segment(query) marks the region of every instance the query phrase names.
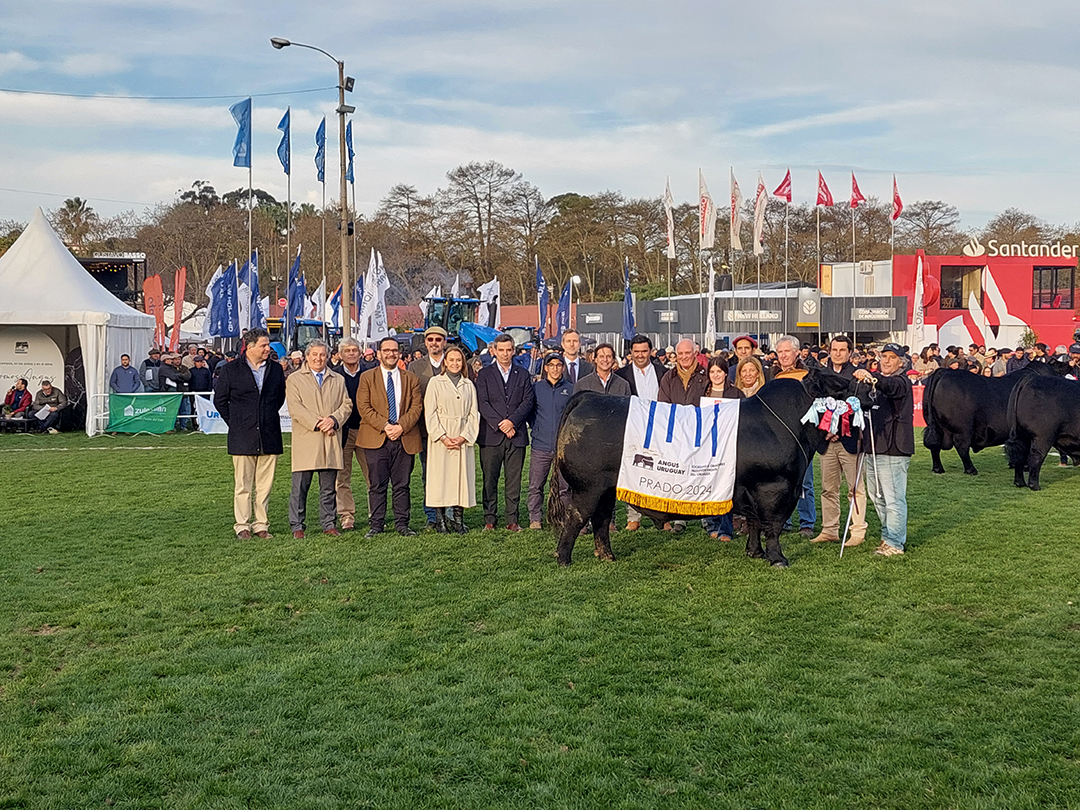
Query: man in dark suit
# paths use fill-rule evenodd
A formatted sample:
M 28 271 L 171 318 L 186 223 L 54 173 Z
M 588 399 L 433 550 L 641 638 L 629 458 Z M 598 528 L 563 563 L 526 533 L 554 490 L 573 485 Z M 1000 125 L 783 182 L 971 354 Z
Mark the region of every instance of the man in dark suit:
M 653 347 L 649 337 L 638 334 L 631 340 L 631 363 L 613 372 L 629 383 L 632 395 L 650 401 L 657 401 L 660 381 L 668 370 L 660 363 L 652 358 Z M 640 528 L 641 515 L 634 507 L 627 504 L 627 530 L 632 531 Z
M 408 366 L 408 370 L 417 376 L 420 383 L 422 398 L 426 397 L 427 387 L 432 378 L 442 373 L 447 333 L 442 327 L 435 325 L 425 330 L 424 337 L 427 354 L 412 361 Z M 426 495 L 427 473 L 427 434 L 426 419 L 420 419 L 420 426 L 422 441 L 422 449 L 419 455 L 422 468 L 422 483 Z M 425 503 L 424 510 L 429 530 L 434 530 L 436 523 L 436 511 Z
M 419 424 L 423 405 L 418 377 L 398 367 L 400 349 L 397 341 L 388 335 L 379 342 L 379 367 L 365 372 L 360 376 L 356 398 L 356 409 L 360 418 L 356 444 L 365 450 L 368 465 L 370 525 L 367 538 L 383 532 L 386 517 L 388 488 L 392 488 L 394 522 L 399 535 L 415 536 L 416 532 L 409 527 L 410 499 L 410 482 L 415 455 L 420 452 L 422 445 Z
M 594 365 L 580 358 L 580 333 L 574 329 L 568 329 L 563 334 L 561 340 L 565 365 L 564 375 L 572 386 L 581 378 L 594 372 Z
M 214 404 L 222 418 L 228 426 L 227 449 L 233 460 L 235 481 L 234 496 L 235 533 L 242 540 L 252 536 L 269 539 L 267 506 L 278 457 L 283 451 L 279 412 L 286 397 L 284 374 L 279 364 L 269 361 L 270 345 L 268 332 L 260 327 L 247 330 L 242 339 L 243 352 L 240 357 L 220 366 L 214 393 Z M 254 521 L 252 521 L 252 499 L 254 495 Z
M 508 531 L 519 531 L 519 508 L 522 473 L 526 448 L 529 442 L 526 421 L 534 407 L 535 397 L 530 376 L 526 370 L 513 363 L 514 345 L 512 337 L 501 333 L 490 345 L 496 361 L 480 370 L 475 383 L 480 414 L 480 428 L 478 440 L 483 481 L 483 504 L 485 515 L 485 529 L 494 529 L 498 519 L 497 499 L 499 478 L 504 464 L 506 469 L 504 497 Z

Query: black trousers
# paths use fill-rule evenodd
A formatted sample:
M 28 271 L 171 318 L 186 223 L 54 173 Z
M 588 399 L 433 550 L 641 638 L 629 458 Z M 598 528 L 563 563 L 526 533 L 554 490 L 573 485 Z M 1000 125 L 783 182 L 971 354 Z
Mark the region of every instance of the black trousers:
M 506 477 L 504 487 L 504 499 L 506 524 L 520 523 L 519 507 L 520 501 L 522 472 L 527 448 L 514 446 L 511 439 L 504 436 L 500 443 L 495 445 L 485 445 L 480 447 L 480 460 L 483 479 L 483 492 L 482 497 L 486 524 L 498 525 L 498 485 L 502 469 L 505 465 Z
M 392 490 L 392 504 L 395 527 L 400 530 L 409 526 L 410 507 L 410 484 L 414 461 L 414 457 L 405 451 L 400 440 L 386 440 L 380 448 L 365 450 L 370 478 L 369 495 L 370 527 L 378 531 L 384 530 L 387 511 L 387 489 Z

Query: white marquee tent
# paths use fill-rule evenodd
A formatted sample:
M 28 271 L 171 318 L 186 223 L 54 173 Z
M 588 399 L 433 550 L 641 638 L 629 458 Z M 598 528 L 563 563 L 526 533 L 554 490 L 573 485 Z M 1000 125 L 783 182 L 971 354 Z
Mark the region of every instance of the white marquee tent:
M 77 327 L 78 344 L 82 349 L 87 401 L 86 431 L 89 436 L 102 431 L 107 413 L 107 382 L 112 369 L 119 364 L 120 356 L 127 353 L 137 365 L 152 345 L 154 334 L 154 319 L 120 301 L 95 280 L 72 255 L 49 224 L 42 210 L 38 208 L 25 230 L 0 259 L 0 326 Z

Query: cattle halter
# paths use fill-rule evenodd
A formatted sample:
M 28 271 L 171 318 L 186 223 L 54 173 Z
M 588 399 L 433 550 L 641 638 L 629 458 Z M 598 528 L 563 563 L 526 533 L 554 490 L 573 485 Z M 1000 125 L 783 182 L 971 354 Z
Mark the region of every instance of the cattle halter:
M 760 392 L 756 397 L 765 407 L 785 428 L 795 440 L 808 465 L 812 462 L 804 449 L 801 441 L 783 419 L 780 418 L 760 395 Z

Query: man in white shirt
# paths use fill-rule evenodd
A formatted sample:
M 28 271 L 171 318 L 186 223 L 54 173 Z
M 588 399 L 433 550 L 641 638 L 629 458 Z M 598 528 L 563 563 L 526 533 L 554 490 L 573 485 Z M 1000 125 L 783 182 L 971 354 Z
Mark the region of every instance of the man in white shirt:
M 652 359 L 652 342 L 646 335 L 636 335 L 631 342 L 631 363 L 613 372 L 629 384 L 632 395 L 648 401 L 658 400 L 659 384 L 666 371 L 662 365 Z M 639 529 L 641 516 L 639 512 L 631 506 L 627 504 L 627 530 L 632 531 Z
M 565 376 L 572 385 L 576 385 L 577 381 L 583 377 L 593 372 L 594 365 L 580 358 L 580 333 L 574 329 L 568 329 L 563 334 L 561 340 L 565 364 Z

